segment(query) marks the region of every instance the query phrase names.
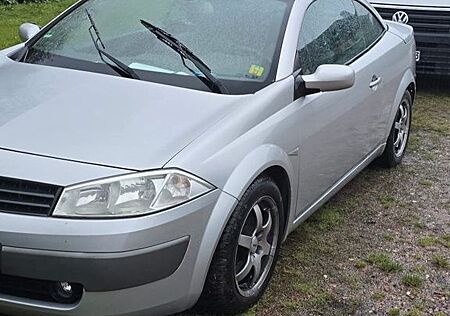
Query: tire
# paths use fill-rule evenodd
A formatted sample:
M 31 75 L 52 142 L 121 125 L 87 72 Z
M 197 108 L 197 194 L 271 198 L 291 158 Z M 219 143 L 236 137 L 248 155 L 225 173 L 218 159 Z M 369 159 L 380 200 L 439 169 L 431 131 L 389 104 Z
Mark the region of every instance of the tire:
M 247 190 L 238 204 L 225 228 L 213 257 L 202 294 L 194 309 L 196 312 L 212 314 L 236 314 L 241 313 L 254 305 L 264 293 L 269 283 L 278 258 L 282 238 L 283 208 L 282 197 L 279 189 L 272 179 L 265 177 L 260 177 Z M 260 277 L 254 275 L 257 270 L 260 261 Z M 258 217 L 262 219 L 258 226 L 257 213 L 262 214 Z M 271 228 L 268 224 L 271 218 Z
M 412 103 L 413 105 L 412 97 L 409 91 L 406 91 L 398 108 L 386 145 L 386 147 L 382 155 L 376 161 L 377 165 L 386 168 L 391 168 L 395 167 L 401 163 L 404 157 L 408 143 L 412 119 Z M 401 133 L 405 133 L 401 140 Z M 400 143 L 396 142 L 400 141 Z

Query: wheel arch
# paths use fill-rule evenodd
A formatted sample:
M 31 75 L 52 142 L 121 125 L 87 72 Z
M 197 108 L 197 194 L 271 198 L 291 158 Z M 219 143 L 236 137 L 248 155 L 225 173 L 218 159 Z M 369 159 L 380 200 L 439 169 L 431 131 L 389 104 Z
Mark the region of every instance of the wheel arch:
M 407 90 L 411 94 L 412 100 L 413 105 L 412 103 L 413 106 L 415 101 L 416 95 L 416 84 L 415 82 L 411 82 L 407 88 Z
M 284 236 L 286 233 L 289 221 L 291 208 L 291 183 L 288 175 L 285 169 L 279 165 L 275 165 L 263 171 L 263 173 L 259 176 L 257 178 L 261 176 L 267 176 L 273 180 L 281 192 L 283 205 L 283 218 L 281 236 Z
M 389 115 L 388 124 L 386 127 L 386 133 L 384 139 L 387 139 L 391 130 L 392 124 L 393 124 L 398 107 L 406 91 L 410 92 L 412 94 L 413 104 L 416 96 L 416 82 L 414 74 L 412 69 L 407 69 L 403 76 L 398 88 L 396 95 L 393 101 L 392 107 Z
M 289 222 L 292 218 L 292 212 L 296 207 L 295 203 L 297 198 L 295 190 L 298 172 L 298 157 L 291 157 L 281 148 L 275 145 L 267 144 L 259 147 L 246 156 L 234 170 L 223 189 L 224 191 L 240 200 L 242 196 L 250 186 L 258 177 L 265 176 L 271 177 L 277 185 L 281 192 L 283 200 L 283 234 L 285 238 L 289 224 Z M 232 214 L 228 214 L 227 222 L 230 215 Z
M 196 262 L 202 264 L 196 264 L 196 268 L 194 272 L 194 281 L 191 285 L 191 292 L 195 302 L 200 297 L 209 267 L 221 237 L 226 226 L 239 201 L 247 190 L 256 179 L 262 176 L 268 176 L 272 178 L 280 189 L 283 197 L 288 197 L 289 202 L 283 201 L 283 206 L 287 205 L 287 209 L 284 210 L 283 229 L 284 229 L 282 237 L 285 238 L 289 222 L 292 217 L 290 214 L 296 205 L 293 202 L 296 198 L 293 190 L 298 166 L 292 163 L 289 156 L 284 150 L 277 146 L 270 144 L 266 144 L 258 147 L 248 154 L 233 170 L 224 186 L 220 188 L 223 192 L 222 199 L 226 196 L 233 197 L 235 201 L 233 204 L 228 203 L 223 209 L 224 204 L 219 201 L 210 218 L 201 246 L 202 252 Z

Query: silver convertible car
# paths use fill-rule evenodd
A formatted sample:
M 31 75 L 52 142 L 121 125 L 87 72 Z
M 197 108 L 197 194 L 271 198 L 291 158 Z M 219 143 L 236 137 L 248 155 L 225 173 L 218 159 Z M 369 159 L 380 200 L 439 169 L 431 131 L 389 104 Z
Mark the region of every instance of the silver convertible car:
M 157 315 L 174 313 L 193 308 L 197 313 L 236 314 L 254 305 L 267 289 L 285 237 L 372 161 L 389 168 L 398 165 L 405 154 L 415 93 L 415 44 L 412 27 L 382 20 L 366 0 L 89 0 L 76 3 L 44 28 L 24 23 L 19 30 L 25 43 L 0 51 L 0 314 L 35 315 Z

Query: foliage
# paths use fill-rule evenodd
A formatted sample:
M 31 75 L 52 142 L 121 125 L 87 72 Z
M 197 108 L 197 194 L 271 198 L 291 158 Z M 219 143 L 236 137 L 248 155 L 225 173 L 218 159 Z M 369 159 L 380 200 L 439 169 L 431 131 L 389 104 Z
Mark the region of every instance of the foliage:
M 46 2 L 49 0 L 0 0 L 0 5 L 8 5 L 22 3 L 39 3 Z
M 20 39 L 18 33 L 18 29 L 21 23 L 30 22 L 42 26 L 46 25 L 48 22 L 76 1 L 77 0 L 63 0 L 59 1 L 53 0 L 42 3 L 33 3 L 9 5 L 0 5 L 0 50 L 7 47 L 20 43 Z M 0 0 L 0 4 L 5 2 L 2 2 L 6 0 Z

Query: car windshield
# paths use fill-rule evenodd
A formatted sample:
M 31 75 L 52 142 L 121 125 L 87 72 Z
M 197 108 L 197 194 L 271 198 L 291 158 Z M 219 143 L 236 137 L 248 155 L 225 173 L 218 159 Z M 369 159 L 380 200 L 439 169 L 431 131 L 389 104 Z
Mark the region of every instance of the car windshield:
M 91 25 L 87 12 L 92 16 L 106 51 L 139 74 L 139 78 L 144 80 L 187 87 L 202 90 L 207 90 L 203 82 L 196 77 L 186 66 L 198 71 L 192 63 L 184 64 L 179 54 L 165 44 L 141 24 L 141 20 L 147 21 L 171 34 L 188 48 L 210 68 L 212 75 L 224 83 L 232 94 L 253 92 L 274 81 L 284 31 L 293 1 L 288 0 L 136 0 L 87 0 L 80 3 L 56 23 L 42 33 L 38 39 L 31 42 L 26 62 L 118 75 L 103 62 L 93 43 L 89 29 Z

